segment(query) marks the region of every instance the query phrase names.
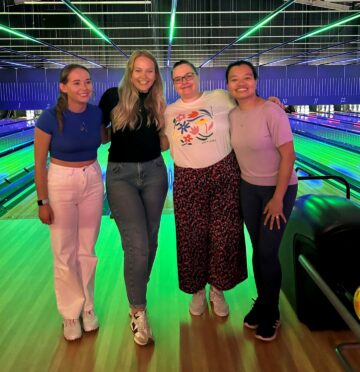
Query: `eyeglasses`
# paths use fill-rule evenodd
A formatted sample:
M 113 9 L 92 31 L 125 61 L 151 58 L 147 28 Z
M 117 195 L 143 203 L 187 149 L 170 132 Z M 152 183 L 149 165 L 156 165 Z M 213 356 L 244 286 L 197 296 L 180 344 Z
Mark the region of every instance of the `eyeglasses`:
M 193 78 L 194 80 L 195 72 L 190 72 L 184 75 L 185 76 L 180 76 L 173 79 L 174 84 L 181 84 L 184 80 L 187 81 L 191 81 Z

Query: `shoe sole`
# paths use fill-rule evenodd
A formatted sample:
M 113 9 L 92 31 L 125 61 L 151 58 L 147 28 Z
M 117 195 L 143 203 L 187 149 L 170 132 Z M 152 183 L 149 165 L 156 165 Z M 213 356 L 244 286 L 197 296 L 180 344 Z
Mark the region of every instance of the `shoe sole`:
M 153 338 L 149 338 L 147 342 L 146 343 L 142 343 L 138 341 L 134 338 L 134 341 L 137 345 L 142 346 L 146 346 L 154 343 L 154 339 Z
M 276 339 L 278 330 L 280 326 L 280 324 L 278 324 L 278 326 L 276 328 L 274 335 L 271 337 L 266 338 L 259 335 L 256 335 L 255 333 L 255 338 L 256 338 L 262 341 L 267 342 L 268 342 L 272 341 Z
M 194 316 L 200 316 L 204 314 L 206 310 L 205 308 L 204 311 L 200 313 L 191 311 L 191 309 L 189 309 L 190 314 Z
M 210 301 L 211 307 L 214 314 L 219 317 L 227 317 L 229 316 L 229 312 L 225 313 L 220 313 L 215 311 L 214 304 L 212 301 Z
M 73 338 L 68 338 L 64 336 L 65 340 L 70 341 L 74 341 L 79 339 L 83 336 L 81 334 L 80 336 Z
M 246 328 L 254 330 L 258 328 L 258 324 L 256 325 L 252 325 L 248 323 L 245 322 L 243 323 Z
M 135 336 L 133 339 L 136 344 L 140 346 L 144 346 L 154 343 L 154 339 L 153 336 L 151 336 L 146 343 L 142 343 L 139 341 L 135 339 Z M 133 330 L 132 329 L 131 325 L 130 324 L 130 328 L 133 334 L 134 334 Z
M 87 333 L 96 331 L 100 328 L 99 327 L 98 325 L 97 327 L 89 329 L 87 329 L 83 328 L 84 332 L 88 332 Z

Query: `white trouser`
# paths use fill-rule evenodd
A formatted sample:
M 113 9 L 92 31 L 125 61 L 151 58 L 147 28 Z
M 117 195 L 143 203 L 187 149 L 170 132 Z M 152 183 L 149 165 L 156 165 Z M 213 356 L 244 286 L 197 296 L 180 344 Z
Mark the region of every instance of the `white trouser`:
M 54 259 L 54 268 L 55 288 L 58 310 L 64 319 L 77 319 L 82 311 L 88 311 L 93 309 L 94 305 L 93 295 L 94 291 L 94 277 L 97 260 L 94 250 L 100 227 L 103 203 L 103 184 L 100 165 L 96 161 L 89 166 L 78 168 L 60 166 L 50 163 L 48 174 L 48 192 L 50 205 L 54 213 L 54 222 L 50 226 L 52 248 Z

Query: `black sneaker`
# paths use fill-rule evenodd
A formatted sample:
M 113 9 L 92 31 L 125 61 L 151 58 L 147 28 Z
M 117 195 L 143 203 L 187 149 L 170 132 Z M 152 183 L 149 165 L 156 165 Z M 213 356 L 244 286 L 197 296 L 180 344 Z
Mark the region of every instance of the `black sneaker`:
M 244 326 L 251 329 L 257 329 L 260 321 L 261 313 L 261 309 L 259 304 L 257 300 L 254 300 L 254 302 L 252 308 L 249 313 L 245 316 L 244 321 Z
M 280 320 L 278 319 L 273 320 L 265 319 L 259 323 L 259 324 L 256 331 L 255 337 L 263 341 L 271 341 L 275 339 L 277 335 L 277 331 L 280 325 Z

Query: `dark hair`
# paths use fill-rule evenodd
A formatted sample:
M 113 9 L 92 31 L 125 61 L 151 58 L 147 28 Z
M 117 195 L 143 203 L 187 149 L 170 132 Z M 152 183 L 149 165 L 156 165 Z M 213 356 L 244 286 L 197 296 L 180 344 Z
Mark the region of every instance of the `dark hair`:
M 67 94 L 63 92 L 60 90 L 59 94 L 55 108 L 56 116 L 58 124 L 59 132 L 62 132 L 64 125 L 62 112 L 66 109 L 68 105 L 68 101 Z M 68 80 L 69 75 L 73 70 L 78 69 L 82 69 L 86 71 L 90 74 L 89 70 L 85 67 L 81 65 L 77 64 L 70 64 L 66 66 L 60 71 L 60 75 L 59 82 L 65 84 L 69 81 Z
M 254 79 L 256 80 L 258 79 L 258 75 L 256 70 L 254 66 L 250 62 L 243 60 L 238 60 L 240 61 L 236 61 L 228 65 L 227 69 L 226 70 L 226 83 L 228 83 L 228 79 L 229 73 L 232 67 L 243 65 L 247 65 L 252 71 Z
M 198 74 L 198 72 L 196 68 L 192 63 L 187 60 L 186 60 L 182 59 L 184 60 L 180 60 L 176 62 L 175 62 L 171 70 L 171 77 L 173 77 L 173 72 L 175 68 L 181 65 L 185 64 L 190 66 L 197 76 Z

